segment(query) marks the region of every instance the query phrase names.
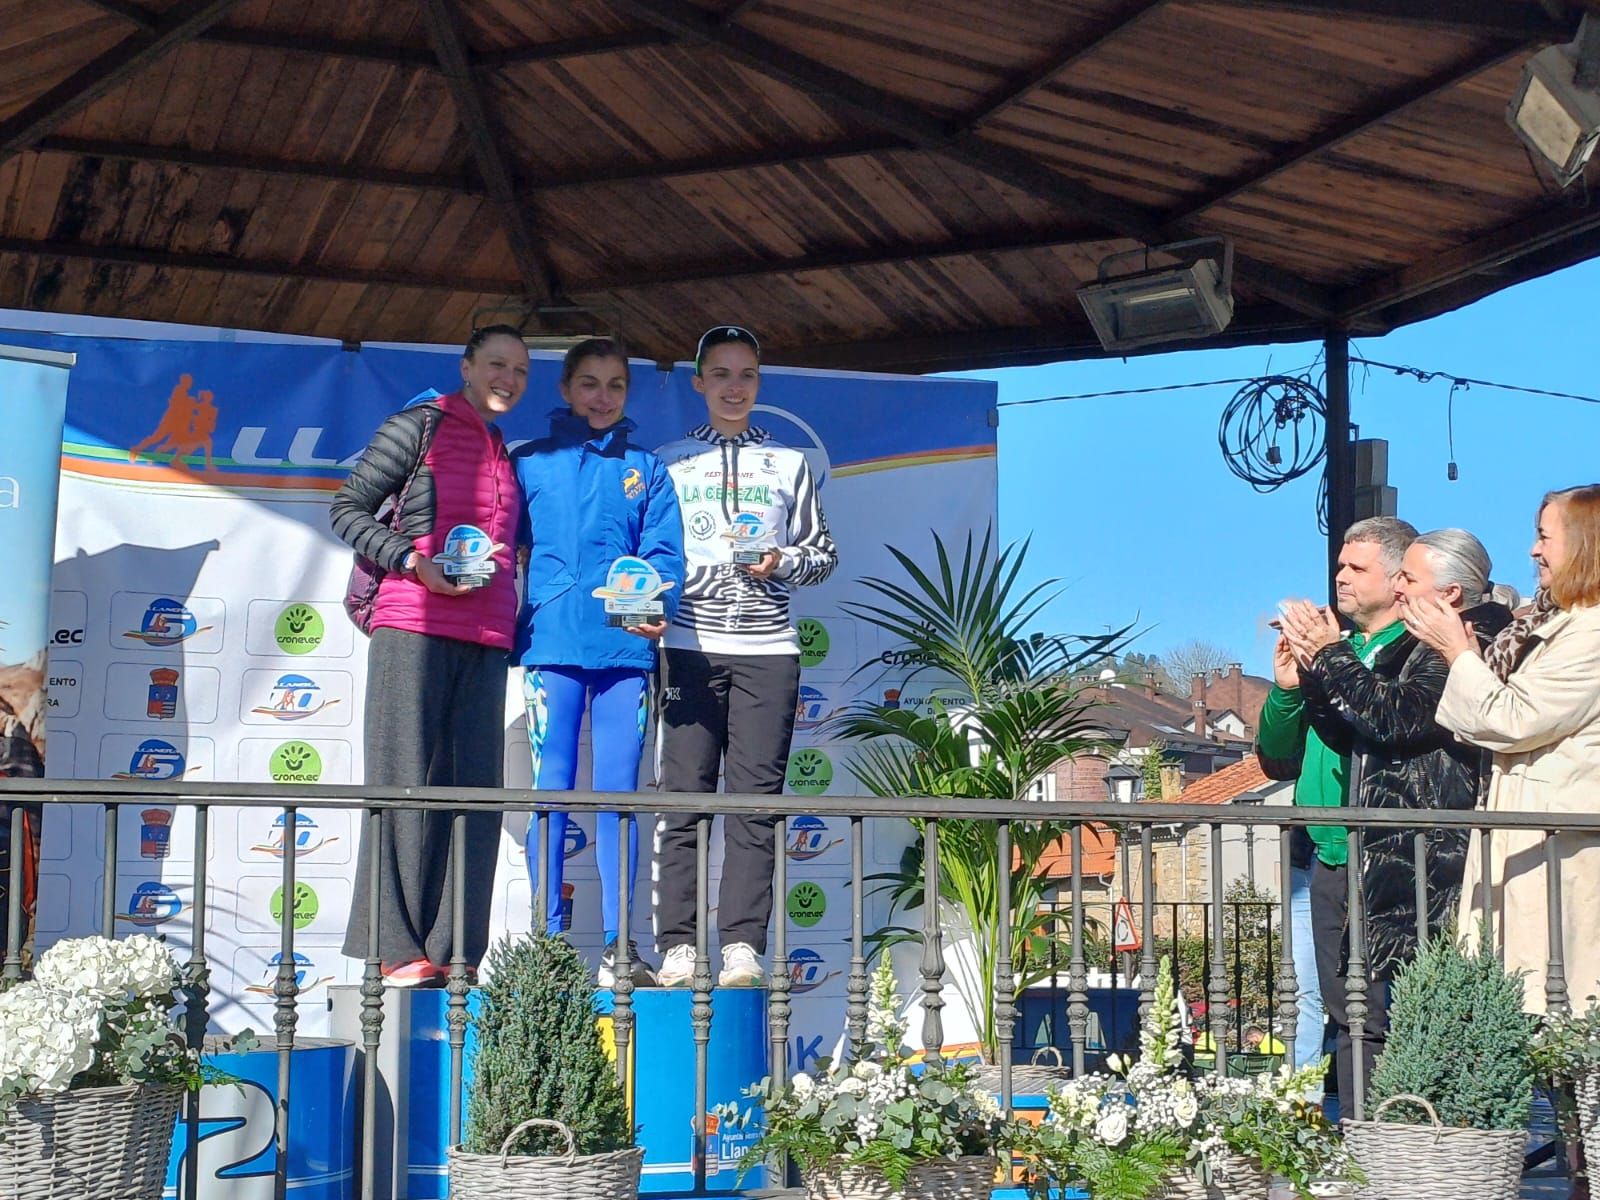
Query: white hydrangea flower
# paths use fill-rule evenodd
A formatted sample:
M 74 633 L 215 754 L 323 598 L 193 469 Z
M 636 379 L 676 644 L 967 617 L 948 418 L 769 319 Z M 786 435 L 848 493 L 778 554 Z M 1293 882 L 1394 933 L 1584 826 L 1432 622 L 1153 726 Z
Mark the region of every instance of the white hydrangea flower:
M 799 1098 L 804 1099 L 810 1096 L 814 1091 L 816 1086 L 811 1076 L 804 1073 L 797 1073 L 791 1080 L 791 1088 Z
M 1094 1135 L 1098 1141 L 1109 1147 L 1116 1147 L 1126 1139 L 1129 1131 L 1129 1123 L 1126 1105 L 1114 1104 L 1105 1109 L 1100 1115 L 1095 1125 Z

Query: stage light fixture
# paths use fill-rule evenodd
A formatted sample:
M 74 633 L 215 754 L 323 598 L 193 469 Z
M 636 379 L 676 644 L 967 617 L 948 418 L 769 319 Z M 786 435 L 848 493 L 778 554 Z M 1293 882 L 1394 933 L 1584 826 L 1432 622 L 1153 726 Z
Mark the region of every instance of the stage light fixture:
M 1533 56 L 1525 66 L 1520 83 L 1508 107 L 1507 116 L 1512 129 L 1563 188 L 1578 180 L 1600 141 L 1600 20 L 1587 15 L 1581 23 L 1577 39 L 1569 45 L 1550 47 Z
M 1169 244 L 1113 255 L 1100 262 L 1097 283 L 1080 287 L 1077 294 L 1104 350 L 1125 350 L 1153 344 L 1213 336 L 1227 328 L 1233 317 L 1232 279 L 1233 249 L 1229 238 L 1214 237 Z M 1155 268 L 1119 276 L 1113 275 L 1113 264 L 1159 254 L 1179 259 L 1179 265 Z M 1203 248 L 1221 251 L 1215 256 L 1194 253 Z

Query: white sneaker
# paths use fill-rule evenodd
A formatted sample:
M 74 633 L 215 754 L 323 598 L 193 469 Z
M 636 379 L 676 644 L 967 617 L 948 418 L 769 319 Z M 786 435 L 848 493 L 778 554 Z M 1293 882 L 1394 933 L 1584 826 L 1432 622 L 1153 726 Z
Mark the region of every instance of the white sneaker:
M 722 947 L 723 966 L 719 976 L 719 987 L 760 987 L 766 983 L 765 972 L 760 959 L 750 944 L 739 942 Z
M 692 945 L 675 945 L 667 951 L 657 975 L 657 985 L 664 988 L 690 986 L 694 975 L 695 949 Z

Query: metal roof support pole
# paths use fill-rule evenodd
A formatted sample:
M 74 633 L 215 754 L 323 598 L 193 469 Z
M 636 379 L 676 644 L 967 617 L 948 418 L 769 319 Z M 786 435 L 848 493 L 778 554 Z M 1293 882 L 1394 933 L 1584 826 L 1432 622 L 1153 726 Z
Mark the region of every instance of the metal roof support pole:
M 1354 455 L 1351 437 L 1349 376 L 1349 336 L 1344 329 L 1329 329 L 1325 335 L 1324 356 L 1326 367 L 1326 470 L 1328 527 L 1329 594 L 1330 604 L 1337 604 L 1334 580 L 1338 570 L 1338 559 L 1346 530 L 1354 523 Z

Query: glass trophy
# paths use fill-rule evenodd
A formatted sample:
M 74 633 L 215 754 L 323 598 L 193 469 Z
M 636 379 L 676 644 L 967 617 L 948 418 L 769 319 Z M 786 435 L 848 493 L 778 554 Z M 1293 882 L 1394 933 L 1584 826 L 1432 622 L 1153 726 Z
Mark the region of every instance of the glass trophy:
M 451 528 L 446 537 L 442 552 L 432 557 L 433 561 L 440 566 L 447 580 L 456 585 L 475 589 L 487 586 L 497 567 L 494 554 L 505 547 L 495 542 L 481 529 L 468 525 L 458 525 Z
M 663 581 L 655 568 L 643 560 L 633 556 L 622 556 L 610 565 L 604 586 L 594 589 L 591 594 L 604 602 L 607 625 L 611 627 L 631 628 L 660 622 L 664 615 L 664 604 L 658 597 L 673 586 L 672 581 Z
M 739 513 L 733 519 L 728 530 L 722 535 L 733 544 L 732 561 L 735 565 L 748 566 L 759 564 L 770 551 L 777 548 L 773 530 L 755 513 Z

